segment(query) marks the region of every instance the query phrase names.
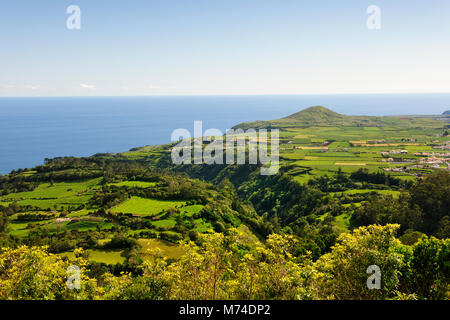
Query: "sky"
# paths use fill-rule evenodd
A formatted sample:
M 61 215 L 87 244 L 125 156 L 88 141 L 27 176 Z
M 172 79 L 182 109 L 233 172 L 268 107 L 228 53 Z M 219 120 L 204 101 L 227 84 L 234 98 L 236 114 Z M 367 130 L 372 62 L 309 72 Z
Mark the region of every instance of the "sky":
M 450 0 L 344 0 L 340 1 L 264 0 L 139 0 L 119 1 L 97 0 L 16 0 L 0 2 L 0 96 L 96 96 L 293 94 L 402 93 L 450 92 Z M 68 29 L 66 23 L 70 15 L 65 12 L 70 5 L 77 5 L 81 10 L 80 29 Z M 367 9 L 371 4 L 380 7 L 380 29 L 369 29 Z

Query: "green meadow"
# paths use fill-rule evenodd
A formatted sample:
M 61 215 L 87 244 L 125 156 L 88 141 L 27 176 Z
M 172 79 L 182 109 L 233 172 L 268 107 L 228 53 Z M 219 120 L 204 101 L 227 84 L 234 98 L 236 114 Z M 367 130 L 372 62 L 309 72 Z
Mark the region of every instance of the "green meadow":
M 61 232 L 66 230 L 70 231 L 74 230 L 81 231 L 109 230 L 115 225 L 111 222 L 105 221 L 101 218 L 96 220 L 88 220 L 71 222 L 57 222 L 53 219 L 46 221 L 26 221 L 28 222 L 11 221 L 9 228 L 9 234 L 16 236 L 23 237 L 27 236 L 33 228 L 38 227 L 42 228 L 50 233 L 56 233 Z
M 143 217 L 148 216 L 153 216 L 157 215 L 170 208 L 181 207 L 187 203 L 184 201 L 170 201 L 151 199 L 143 198 L 134 196 L 129 199 L 125 201 L 117 206 L 111 209 L 111 212 L 116 213 L 128 213 L 137 214 Z
M 0 197 L 0 205 L 6 205 L 10 203 L 15 202 L 20 205 L 24 206 L 28 205 L 37 207 L 44 210 L 51 209 L 55 209 L 59 210 L 71 207 L 77 207 L 86 203 L 92 196 L 95 191 L 99 186 L 101 178 L 72 182 L 41 183 L 39 186 L 32 191 L 26 192 L 22 192 L 10 194 Z
M 181 208 L 180 211 L 182 215 L 183 216 L 190 217 L 195 214 L 200 212 L 204 207 L 204 205 L 190 205 Z
M 107 250 L 87 249 L 89 250 L 84 250 L 87 252 L 89 260 L 95 262 L 109 264 L 123 263 L 125 261 L 125 257 L 123 255 L 123 251 L 121 250 Z M 75 257 L 73 252 L 65 252 L 59 255 L 67 257 L 71 259 Z
M 172 259 L 176 259 L 181 257 L 183 253 L 183 249 L 180 246 L 164 240 L 158 239 L 139 239 L 138 241 L 141 246 L 141 254 L 144 260 L 149 258 L 155 251 L 159 252 L 168 258 Z
M 135 181 L 134 181 L 121 181 L 123 182 L 111 183 L 108 185 L 113 185 L 121 187 L 125 186 L 126 187 L 132 187 L 145 188 L 152 187 L 156 186 L 156 182 Z

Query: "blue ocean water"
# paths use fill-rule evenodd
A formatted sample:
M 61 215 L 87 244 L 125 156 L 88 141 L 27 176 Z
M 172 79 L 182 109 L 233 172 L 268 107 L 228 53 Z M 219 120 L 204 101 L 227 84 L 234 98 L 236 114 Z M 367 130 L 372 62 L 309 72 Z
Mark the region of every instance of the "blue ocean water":
M 355 115 L 439 114 L 450 109 L 450 94 L 387 94 L 385 95 L 284 95 L 246 96 L 201 96 L 179 97 L 91 97 L 25 98 L 0 98 L 0 174 L 8 173 L 13 169 L 32 167 L 43 163 L 43 159 L 61 156 L 88 156 L 96 153 L 128 151 L 131 147 L 169 143 L 173 129 L 185 128 L 193 132 L 193 120 L 203 120 L 203 129 L 216 128 L 224 131 L 239 123 L 246 121 L 275 119 L 286 116 L 310 106 L 323 105 L 339 113 Z

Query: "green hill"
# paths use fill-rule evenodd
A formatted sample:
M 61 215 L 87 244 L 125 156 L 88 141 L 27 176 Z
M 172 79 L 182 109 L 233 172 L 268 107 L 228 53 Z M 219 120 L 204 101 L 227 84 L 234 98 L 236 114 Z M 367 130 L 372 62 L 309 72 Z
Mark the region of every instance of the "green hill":
M 258 129 L 263 128 L 277 128 L 281 129 L 294 128 L 303 128 L 319 126 L 322 127 L 336 126 L 343 127 L 379 127 L 394 126 L 398 128 L 425 127 L 442 125 L 431 116 L 416 116 L 412 115 L 404 116 L 352 116 L 340 114 L 329 109 L 323 106 L 313 106 L 279 119 L 264 121 L 257 121 L 247 122 L 236 125 L 233 129 L 241 128 L 242 129 L 254 128 Z
M 346 116 L 342 115 L 322 106 L 314 106 L 300 111 L 282 119 L 297 120 L 311 122 L 315 122 L 317 123 L 329 121 L 341 120 L 346 118 Z

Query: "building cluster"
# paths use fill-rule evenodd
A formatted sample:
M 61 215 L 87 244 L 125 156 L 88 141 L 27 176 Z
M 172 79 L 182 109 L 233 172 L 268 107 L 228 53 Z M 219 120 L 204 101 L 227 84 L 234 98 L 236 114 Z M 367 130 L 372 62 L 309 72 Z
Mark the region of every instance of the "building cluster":
M 414 138 L 402 138 L 401 141 L 404 142 L 415 142 L 418 140 Z
M 447 166 L 450 162 L 450 157 L 438 157 L 433 155 L 426 158 L 422 158 L 419 160 L 419 164 L 424 164 L 433 166 L 438 168 L 443 164 L 447 164 Z
M 450 157 L 450 152 L 445 152 L 440 153 L 436 152 L 418 152 L 413 154 L 415 155 L 413 156 L 418 156 L 435 157 Z
M 398 162 L 399 160 L 393 155 L 400 154 L 407 154 L 407 150 L 392 150 L 388 152 L 386 151 L 380 152 L 383 157 L 382 162 L 388 162 L 393 164 L 397 163 L 414 162 L 414 164 L 410 166 L 406 167 L 404 166 L 402 167 L 384 168 L 385 171 L 398 172 L 405 172 L 410 170 L 414 168 L 418 169 L 427 168 L 438 169 L 442 169 L 447 168 L 447 170 L 450 170 L 450 152 L 417 152 L 413 154 L 416 157 L 422 157 L 418 159 L 403 159 L 402 162 Z M 443 145 L 448 146 L 448 143 Z
M 383 168 L 384 171 L 389 172 L 404 172 L 408 170 L 408 168 L 406 167 L 394 167 L 390 168 Z
M 387 158 L 385 157 L 390 157 L 390 155 L 397 155 L 401 154 L 404 155 L 408 154 L 408 151 L 406 150 L 392 150 L 388 151 L 383 151 L 381 152 L 381 156 Z
M 372 140 L 368 140 L 367 143 L 372 144 L 382 144 L 386 143 L 386 140 L 385 139 L 377 140 L 379 139 L 376 139 Z
M 445 142 L 441 145 L 437 146 L 433 146 L 433 149 L 439 149 L 446 150 L 450 150 L 450 141 L 447 141 Z

